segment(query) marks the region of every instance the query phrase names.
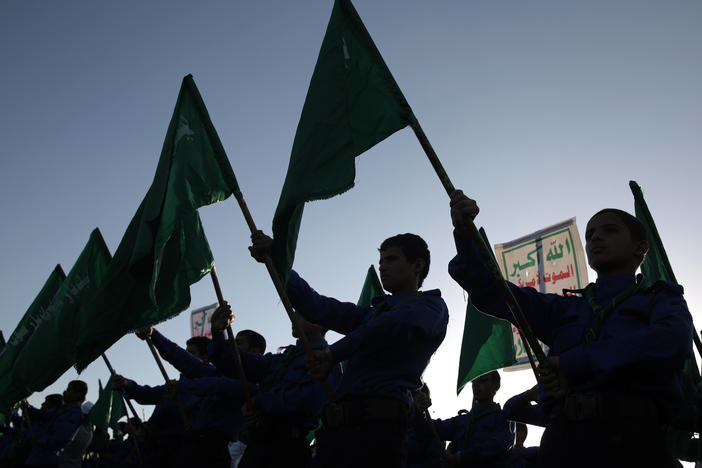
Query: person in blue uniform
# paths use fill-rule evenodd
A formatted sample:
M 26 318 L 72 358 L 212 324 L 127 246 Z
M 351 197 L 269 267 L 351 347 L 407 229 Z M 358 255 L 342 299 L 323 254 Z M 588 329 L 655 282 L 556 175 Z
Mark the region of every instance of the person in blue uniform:
M 677 462 L 666 453 L 663 429 L 682 405 L 679 377 L 683 364 L 692 353 L 692 321 L 679 285 L 660 281 L 646 289 L 635 275 L 648 249 L 645 228 L 635 217 L 621 210 L 607 208 L 597 213 L 588 221 L 585 234 L 588 263 L 598 275 L 597 281 L 580 292 L 582 297 L 539 293 L 532 288 L 509 286 L 537 337 L 549 347 L 548 361 L 538 369 L 538 377 L 545 394 L 541 401 L 550 417 L 542 438 L 539 455 L 541 466 L 676 466 Z M 478 214 L 478 205 L 459 190 L 451 194 L 451 210 L 457 254 L 448 267 L 451 276 L 469 293 L 474 304 L 482 311 L 515 322 L 499 290 L 497 281 L 490 273 L 469 236 L 464 222 Z
M 511 431 L 509 423 L 498 404 L 494 402 L 494 397 L 500 386 L 501 378 L 496 370 L 476 378 L 471 382 L 473 391 L 473 404 L 471 410 L 457 416 L 444 420 L 438 419 L 433 421 L 440 439 L 451 442 L 451 449 L 447 451 L 442 466 L 455 467 L 469 467 L 478 466 L 486 468 L 497 467 L 503 467 L 508 458 L 509 451 L 514 441 L 514 436 Z
M 236 439 L 243 422 L 240 411 L 242 401 L 240 395 L 224 393 L 212 383 L 212 379 L 221 378 L 221 373 L 208 360 L 208 347 L 210 340 L 205 337 L 193 337 L 188 340 L 184 349 L 171 342 L 155 330 L 150 328 L 139 333 L 140 337 L 150 336 L 160 355 L 181 372 L 181 380 L 186 380 L 190 383 L 174 383 L 171 390 L 165 385 L 153 387 L 139 385 L 123 378 L 115 379 L 115 388 L 124 388 L 129 396 L 141 404 L 152 404 L 157 405 L 149 421 L 149 429 L 155 443 L 146 458 L 153 458 L 163 465 L 190 466 L 194 463 L 206 463 L 210 466 L 227 467 L 230 462 L 228 442 Z M 183 411 L 188 423 L 183 420 Z
M 85 399 L 88 389 L 87 383 L 80 380 L 74 380 L 69 382 L 66 389 L 63 393 L 63 405 L 57 408 L 47 409 L 37 409 L 25 404 L 24 409 L 28 412 L 33 423 L 34 437 L 34 443 L 24 466 L 41 466 L 45 467 L 58 466 L 60 459 L 58 454 L 64 448 L 80 425 L 83 417 L 81 406 Z
M 401 234 L 385 240 L 380 247 L 379 273 L 383 288 L 391 294 L 377 298 L 371 307 L 361 307 L 318 294 L 295 271 L 291 271 L 286 287 L 287 294 L 295 309 L 306 319 L 335 331 L 345 336 L 325 350 L 315 351 L 308 361 L 309 373 L 315 378 L 323 381 L 337 364 L 346 361 L 346 367 L 333 403 L 326 406 L 322 413 L 323 427 L 317 434 L 316 466 L 340 468 L 354 466 L 404 467 L 407 459 L 407 430 L 408 412 L 412 399 L 410 392 L 422 386 L 420 378 L 432 355 L 443 341 L 448 321 L 448 310 L 438 290 L 418 291 L 429 271 L 430 255 L 426 242 L 415 234 Z M 261 263 L 269 251 L 272 240 L 260 231 L 252 235 L 251 255 Z
M 295 344 L 285 347 L 283 352 L 259 355 L 239 350 L 246 377 L 253 384 L 257 384 L 255 396 L 242 407 L 246 423 L 242 437 L 247 446 L 239 464 L 240 468 L 274 468 L 282 466 L 297 468 L 309 467 L 311 463 L 311 449 L 306 435 L 317 426 L 321 409 L 327 400 L 322 385 L 308 376 L 305 367 L 305 351 L 299 339 Z M 212 315 L 213 347 L 212 359 L 214 363 L 227 374 L 235 373 L 233 351 L 222 332 L 233 318 L 229 305 L 225 304 Z M 329 346 L 324 338 L 327 329 L 298 317 L 298 322 L 309 341 L 312 349 L 322 350 Z M 340 377 L 340 367 L 336 366 L 329 376 L 328 382 L 331 389 L 335 388 Z M 298 338 L 297 331 L 293 328 L 293 337 Z
M 538 465 L 538 446 L 530 447 L 525 447 L 524 444 L 528 434 L 528 426 L 524 423 L 518 421 L 515 425 L 515 444 L 510 451 L 508 461 L 506 465 L 509 468 L 536 468 Z
M 431 430 L 429 421 L 425 418 L 425 409 L 431 406 L 430 390 L 426 383 L 418 389 L 412 392 L 413 402 L 410 408 L 408 430 L 408 451 L 407 468 L 440 468 L 441 452 L 439 447 L 444 445 L 444 441 L 438 441 L 434 436 Z

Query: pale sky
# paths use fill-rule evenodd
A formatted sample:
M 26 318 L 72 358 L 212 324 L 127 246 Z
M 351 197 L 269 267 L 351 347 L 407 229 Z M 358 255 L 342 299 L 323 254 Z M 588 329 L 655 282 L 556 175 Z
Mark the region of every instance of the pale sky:
M 695 1 L 594 0 L 590 1 L 357 1 L 353 2 L 454 183 L 481 204 L 478 220 L 494 243 L 505 242 L 574 216 L 582 233 L 589 216 L 605 206 L 634 211 L 628 181 L 634 178 L 642 187 L 698 328 L 702 297 L 693 284 L 702 255 L 694 246 L 701 228 L 698 210 L 702 130 L 702 3 Z M 0 283 L 3 306 L 0 327 L 7 339 L 57 262 L 68 272 L 95 226 L 99 227 L 113 253 L 151 182 L 183 75 L 193 74 L 257 224 L 269 233 L 299 116 L 332 7 L 332 1 L 244 1 L 60 2 L 11 0 L 0 3 L 0 177 Z M 356 187 L 345 195 L 306 206 L 294 267 L 318 292 L 355 302 L 368 266 L 377 262 L 377 247 L 384 238 L 402 232 L 415 232 L 428 240 L 433 261 L 425 288 L 440 288 L 451 313 L 447 337 L 424 375 L 432 388 L 435 417 L 449 417 L 470 406 L 470 388 L 456 398 L 455 387 L 465 308 L 465 293 L 447 274 L 447 263 L 454 254 L 447 197 L 411 130 L 405 128 L 357 159 Z M 233 328 L 258 330 L 267 338 L 270 351 L 292 342 L 290 326 L 264 267 L 248 257 L 248 230 L 234 199 L 200 210 L 225 295 L 238 317 Z M 146 385 L 163 381 L 145 344 L 127 335 L 107 352 L 117 371 Z M 499 402 L 535 383 L 528 371 L 504 373 Z M 189 311 L 157 327 L 168 337 L 182 345 L 189 335 Z M 191 309 L 217 301 L 209 278 L 193 286 Z M 107 368 L 98 360 L 80 376 L 90 385 L 89 400 L 97 398 L 97 378 L 107 380 Z M 29 398 L 36 405 L 76 376 L 73 369 L 46 390 Z M 539 443 L 534 431 L 527 444 Z

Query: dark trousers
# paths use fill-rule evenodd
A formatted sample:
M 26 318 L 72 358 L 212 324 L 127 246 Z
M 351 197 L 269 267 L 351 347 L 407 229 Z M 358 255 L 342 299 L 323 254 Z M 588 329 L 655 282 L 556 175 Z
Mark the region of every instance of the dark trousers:
M 316 468 L 376 468 L 404 468 L 407 463 L 407 420 L 399 417 L 394 419 L 361 422 L 357 424 L 347 425 L 332 428 L 324 427 L 316 433 L 316 454 L 312 466 Z
M 552 417 L 543 434 L 538 456 L 539 468 L 584 467 L 646 467 L 657 468 L 680 467 L 679 463 L 667 453 L 664 433 L 656 419 L 650 420 L 610 417 L 576 421 L 570 420 L 561 414 Z

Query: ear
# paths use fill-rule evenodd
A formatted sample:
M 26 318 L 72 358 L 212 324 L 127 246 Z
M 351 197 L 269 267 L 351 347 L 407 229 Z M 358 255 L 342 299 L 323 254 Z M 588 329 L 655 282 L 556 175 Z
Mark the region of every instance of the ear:
M 413 264 L 413 270 L 416 275 L 418 275 L 422 272 L 425 267 L 426 263 L 424 259 L 420 258 L 416 258 Z
M 649 249 L 649 243 L 645 240 L 640 240 L 642 241 L 638 241 L 635 247 L 634 252 L 636 256 L 643 258 L 648 251 Z

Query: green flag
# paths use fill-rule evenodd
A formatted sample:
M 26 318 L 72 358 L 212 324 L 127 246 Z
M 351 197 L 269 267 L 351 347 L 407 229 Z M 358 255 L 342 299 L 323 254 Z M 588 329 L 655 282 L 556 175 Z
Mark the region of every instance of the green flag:
M 90 320 L 79 337 L 77 366 L 80 371 L 126 333 L 163 321 L 178 314 L 190 304 L 190 286 L 211 271 L 214 261 L 196 209 L 220 201 L 239 191 L 233 171 L 192 77 L 188 75 L 184 79 L 167 133 L 153 182 L 126 231 L 114 255 L 103 284 L 91 305 Z
M 384 295 L 384 290 L 373 265 L 371 265 L 368 270 L 362 289 L 360 296 L 357 302 L 357 306 L 371 306 L 373 297 Z
M 693 435 L 698 429 L 697 419 L 698 411 L 698 386 L 702 379 L 693 355 L 687 359 L 680 377 L 680 382 L 683 398 L 683 404 L 681 410 L 668 427 L 667 432 L 667 442 L 669 451 L 677 458 L 689 453 L 690 443 L 696 443 L 695 447 L 699 447 L 699 442 L 691 442 Z M 649 249 L 641 266 L 641 270 L 647 285 L 651 285 L 657 281 L 662 280 L 677 283 L 676 279 L 651 214 L 646 203 L 640 186 L 634 181 L 630 181 L 629 185 L 634 197 L 635 214 L 645 227 L 649 244 Z
M 293 263 L 296 244 L 305 202 L 333 197 L 353 188 L 355 175 L 355 157 L 407 125 L 412 117 L 412 111 L 353 6 L 349 0 L 336 0 L 309 87 L 293 144 L 288 170 L 273 222 L 274 243 L 272 249 L 273 260 L 280 277 L 286 280 Z
M 13 380 L 23 391 L 23 397 L 37 391 L 41 391 L 56 380 L 75 363 L 76 355 L 75 344 L 81 328 L 87 320 L 88 303 L 101 283 L 111 258 L 109 251 L 97 227 L 92 233 L 86 245 L 46 310 L 43 321 L 39 324 L 17 359 L 12 372 Z
M 0 355 L 4 349 L 6 345 L 6 341 L 2 332 L 1 330 L 0 333 Z
M 0 411 L 4 411 L 16 401 L 22 398 L 17 396 L 21 393 L 13 384 L 11 371 L 18 356 L 38 325 L 42 320 L 51 301 L 65 280 L 66 276 L 60 265 L 56 266 L 13 332 L 0 354 Z
M 640 186 L 634 181 L 630 181 L 629 184 L 634 197 L 635 215 L 645 226 L 649 243 L 649 248 L 644 261 L 640 269 L 649 285 L 658 280 L 663 280 L 677 283 L 669 261 L 653 219 L 646 203 Z
M 488 372 L 515 364 L 516 358 L 511 324 L 507 321 L 487 315 L 479 311 L 469 299 L 467 306 L 460 357 L 457 385 L 457 394 L 473 379 Z M 485 243 L 489 246 L 485 231 L 481 228 L 480 233 Z

